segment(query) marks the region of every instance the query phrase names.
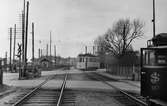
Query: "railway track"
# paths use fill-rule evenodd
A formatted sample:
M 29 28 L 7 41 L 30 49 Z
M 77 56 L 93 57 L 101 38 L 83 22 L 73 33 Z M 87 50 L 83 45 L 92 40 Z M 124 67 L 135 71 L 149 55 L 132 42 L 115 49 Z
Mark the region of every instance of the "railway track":
M 67 80 L 68 73 L 66 73 L 61 86 L 60 89 L 42 89 L 42 86 L 46 84 L 49 80 L 53 79 L 53 75 L 52 77 L 48 78 L 42 83 L 27 94 L 20 99 L 15 103 L 11 106 L 53 106 L 57 105 L 55 106 L 60 106 L 62 102 L 64 104 L 71 103 L 71 101 L 72 101 L 70 96 L 66 96 L 64 95 L 66 83 L 66 78 Z
M 127 106 L 148 106 L 147 102 L 146 104 L 146 99 L 140 96 L 141 95 L 136 95 L 130 94 L 125 91 L 124 91 L 117 87 L 111 84 L 106 81 L 105 77 L 97 73 L 93 73 L 93 75 L 91 75 L 87 73 L 86 73 L 89 77 L 93 77 L 92 78 L 102 82 L 103 83 L 104 83 L 109 86 L 115 89 L 116 89 L 116 93 L 113 95 L 114 94 L 110 95 L 115 98 L 117 100 L 123 104 L 125 104 Z

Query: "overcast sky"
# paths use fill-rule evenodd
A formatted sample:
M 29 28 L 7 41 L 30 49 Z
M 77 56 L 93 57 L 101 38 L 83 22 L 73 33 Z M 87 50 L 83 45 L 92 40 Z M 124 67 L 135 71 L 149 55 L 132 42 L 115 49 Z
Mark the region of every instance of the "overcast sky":
M 139 50 L 139 48 L 146 46 L 146 41 L 152 37 L 152 25 L 151 21 L 152 17 L 152 0 L 29 0 L 30 4 L 29 21 L 29 34 L 28 38 L 31 39 L 31 23 L 34 22 L 35 24 L 35 55 L 37 58 L 38 52 L 38 48 L 46 49 L 46 44 L 49 43 L 49 34 L 52 30 L 52 41 L 57 47 L 57 54 L 66 57 L 71 56 L 73 57 L 84 51 L 84 46 L 88 46 L 90 52 L 93 44 L 93 41 L 97 36 L 106 33 L 107 29 L 112 27 L 113 23 L 121 18 L 129 18 L 131 19 L 138 18 L 145 22 L 146 26 L 145 27 L 145 38 L 136 40 L 132 43 L 135 50 Z M 13 27 L 15 24 L 19 25 L 19 19 L 20 21 L 19 14 L 21 13 L 23 6 L 23 0 L 0 0 L 0 34 L 1 32 L 0 39 L 0 56 L 3 57 L 5 56 L 5 51 L 9 51 L 9 27 Z M 167 8 L 167 0 L 156 0 L 156 33 L 167 32 L 167 20 L 166 22 L 167 16 L 166 12 Z M 31 55 L 31 42 L 29 42 L 29 58 Z M 19 32 L 17 37 L 20 38 Z

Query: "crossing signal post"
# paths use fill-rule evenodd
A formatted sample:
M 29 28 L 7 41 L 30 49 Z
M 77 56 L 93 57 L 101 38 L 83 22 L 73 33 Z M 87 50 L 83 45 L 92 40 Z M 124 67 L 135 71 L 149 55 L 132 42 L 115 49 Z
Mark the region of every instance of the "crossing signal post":
M 21 50 L 22 45 L 18 43 L 17 55 L 16 55 L 19 59 L 19 78 L 20 80 L 23 76 L 21 68 L 21 61 L 22 49 Z

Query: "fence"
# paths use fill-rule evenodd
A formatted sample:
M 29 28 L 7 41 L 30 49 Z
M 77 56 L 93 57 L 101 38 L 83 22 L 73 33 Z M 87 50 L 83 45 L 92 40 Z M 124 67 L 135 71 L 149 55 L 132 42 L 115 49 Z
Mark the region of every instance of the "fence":
M 139 66 L 131 65 L 107 65 L 107 72 L 111 73 L 113 75 L 119 76 L 125 78 L 125 79 L 140 80 L 140 67 Z

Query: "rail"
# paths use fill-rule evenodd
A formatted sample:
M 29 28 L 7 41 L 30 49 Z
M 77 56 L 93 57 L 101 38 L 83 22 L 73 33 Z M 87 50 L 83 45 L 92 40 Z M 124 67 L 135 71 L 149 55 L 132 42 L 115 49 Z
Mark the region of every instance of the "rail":
M 144 102 L 139 99 L 138 99 L 135 97 L 129 94 L 117 87 L 113 85 L 112 85 L 101 78 L 97 77 L 99 78 L 93 76 L 94 79 L 95 77 L 95 79 L 100 81 L 113 88 L 117 90 L 123 94 L 130 99 L 134 101 L 138 104 L 142 105 L 143 106 L 148 106 L 148 104 Z M 97 73 L 96 73 L 97 75 L 99 74 Z
M 53 76 L 49 76 L 51 77 L 48 77 L 45 81 L 40 84 L 27 94 L 20 99 L 15 103 L 11 106 L 20 106 L 20 104 L 21 104 L 27 99 L 34 94 L 37 90 L 41 88 L 41 86 L 48 82 L 49 80 L 53 78 Z
M 62 101 L 63 94 L 66 84 L 67 77 L 68 73 L 66 73 L 66 74 L 61 87 L 61 90 L 58 101 L 56 106 L 60 106 L 60 105 Z

